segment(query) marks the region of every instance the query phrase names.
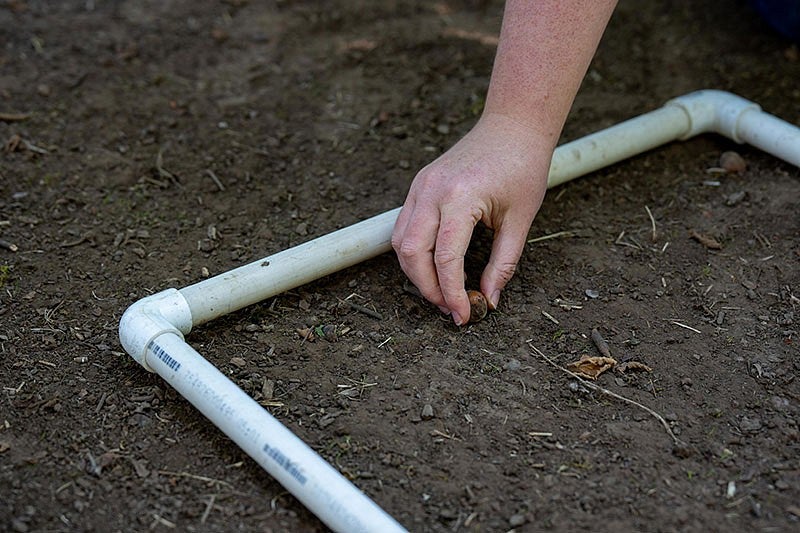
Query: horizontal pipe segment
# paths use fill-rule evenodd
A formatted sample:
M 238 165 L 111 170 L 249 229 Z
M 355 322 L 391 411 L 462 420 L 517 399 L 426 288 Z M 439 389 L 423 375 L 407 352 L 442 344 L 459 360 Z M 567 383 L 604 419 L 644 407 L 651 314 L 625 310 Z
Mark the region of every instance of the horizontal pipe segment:
M 608 128 L 562 145 L 555 150 L 552 158 L 548 180 L 548 189 L 659 146 L 679 139 L 689 131 L 691 126 L 689 118 L 684 110 L 675 106 L 666 106 L 623 122 Z
M 182 289 L 168 289 L 132 304 L 120 321 L 120 339 L 127 352 L 146 369 L 157 372 L 333 530 L 339 532 L 368 531 L 384 532 L 405 531 L 402 527 L 185 342 L 182 337 L 195 326 L 389 251 L 391 234 L 400 209 L 398 208 Z M 759 105 L 723 91 L 698 91 L 669 101 L 664 107 L 558 147 L 553 154 L 548 181 L 549 188 L 675 140 L 682 140 L 701 133 L 715 132 L 740 143 L 745 142 L 800 167 L 800 128 L 761 111 Z
M 787 162 L 800 167 L 800 128 L 772 115 L 762 112 L 749 112 L 742 116 L 738 124 L 738 134 L 742 141 Z
M 191 311 L 193 324 L 198 325 L 353 265 L 389 251 L 392 228 L 401 209 L 397 208 L 318 238 L 184 288 L 180 290 Z

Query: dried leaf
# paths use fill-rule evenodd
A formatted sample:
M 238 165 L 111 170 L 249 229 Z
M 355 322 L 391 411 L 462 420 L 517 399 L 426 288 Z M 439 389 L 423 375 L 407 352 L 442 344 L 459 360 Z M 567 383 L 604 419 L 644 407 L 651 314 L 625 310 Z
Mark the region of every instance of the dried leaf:
M 316 338 L 313 329 L 309 328 L 298 328 L 296 331 L 301 338 L 305 341 L 313 342 Z
M 579 361 L 568 364 L 567 369 L 581 377 L 592 380 L 596 380 L 599 375 L 612 368 L 617 364 L 616 360 L 610 357 L 588 356 L 583 354 Z
M 640 370 L 648 372 L 652 372 L 652 369 L 648 366 L 642 363 L 634 361 L 627 361 L 629 362 L 624 362 L 618 365 L 614 370 L 620 373 L 624 373 L 630 370 Z

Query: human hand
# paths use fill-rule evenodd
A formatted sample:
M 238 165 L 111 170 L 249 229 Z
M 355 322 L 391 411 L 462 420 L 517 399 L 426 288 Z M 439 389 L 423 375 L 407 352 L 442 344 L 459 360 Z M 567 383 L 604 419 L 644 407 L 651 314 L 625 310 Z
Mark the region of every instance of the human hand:
M 413 181 L 393 231 L 392 244 L 403 270 L 425 298 L 450 315 L 458 326 L 469 321 L 470 307 L 464 285 L 464 258 L 475 226 L 479 221 L 495 231 L 490 259 L 481 276 L 480 288 L 493 309 L 497 306 L 501 291 L 512 277 L 525 244 L 527 233 L 545 194 L 554 140 L 504 115 L 484 114 L 472 130 L 449 150 L 419 172 Z

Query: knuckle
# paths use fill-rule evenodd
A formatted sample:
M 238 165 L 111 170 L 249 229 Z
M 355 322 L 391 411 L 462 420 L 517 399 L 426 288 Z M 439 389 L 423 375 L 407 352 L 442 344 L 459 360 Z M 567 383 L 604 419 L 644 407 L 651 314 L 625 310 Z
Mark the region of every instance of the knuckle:
M 500 279 L 504 282 L 508 282 L 512 278 L 516 271 L 517 265 L 516 263 L 512 263 L 506 262 L 498 265 L 494 265 L 494 267 L 497 272 Z
M 434 263 L 438 266 L 447 266 L 459 260 L 460 256 L 453 250 L 449 248 L 442 249 L 437 249 L 434 254 Z
M 413 258 L 419 256 L 422 250 L 418 243 L 408 239 L 403 239 L 396 243 L 393 238 L 392 244 L 397 254 L 404 258 Z
M 393 233 L 390 242 L 393 249 L 399 254 L 400 253 L 401 245 L 402 247 L 403 238 L 400 234 Z

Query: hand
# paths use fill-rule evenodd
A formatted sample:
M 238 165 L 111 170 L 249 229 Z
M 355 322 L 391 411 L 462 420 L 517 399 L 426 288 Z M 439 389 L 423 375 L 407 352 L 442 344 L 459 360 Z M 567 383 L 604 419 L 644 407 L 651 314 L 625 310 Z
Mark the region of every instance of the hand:
M 532 128 L 501 114 L 484 114 L 474 128 L 448 151 L 419 172 L 413 181 L 393 231 L 392 244 L 403 270 L 425 298 L 450 315 L 458 326 L 469 321 L 470 307 L 464 286 L 464 259 L 475 225 L 480 221 L 495 231 L 491 255 L 481 277 L 480 288 L 492 309 L 497 306 L 501 291 L 512 277 L 525 244 L 527 233 L 545 194 L 554 141 Z

